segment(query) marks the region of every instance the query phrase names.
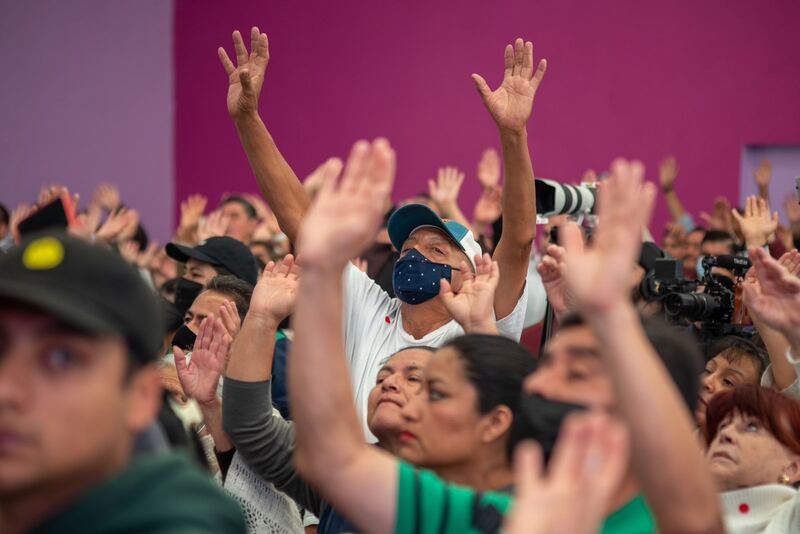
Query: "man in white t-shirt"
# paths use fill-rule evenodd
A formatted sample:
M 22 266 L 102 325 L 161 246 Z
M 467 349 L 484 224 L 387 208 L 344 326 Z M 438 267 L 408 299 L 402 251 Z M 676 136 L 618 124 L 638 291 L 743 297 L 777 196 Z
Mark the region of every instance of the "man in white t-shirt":
M 397 210 L 388 221 L 388 232 L 392 243 L 401 253 L 393 273 L 393 285 L 397 298 L 392 298 L 362 271 L 350 265 L 345 273 L 345 341 L 356 401 L 366 435 L 371 438 L 365 419 L 369 391 L 373 388 L 381 362 L 401 349 L 412 346 L 440 347 L 453 338 L 464 334 L 464 329 L 449 315 L 439 295 L 441 278 L 447 280 L 454 292 L 459 292 L 463 270 L 475 270 L 474 257 L 482 252 L 471 231 L 455 221 L 444 221 L 428 207 L 420 204 L 410 204 Z M 510 313 L 496 323 L 500 334 L 518 341 L 522 331 L 527 301 L 527 288 L 525 288 Z
M 394 272 L 395 291 L 409 280 L 398 275 L 414 273 L 433 286 L 401 287 L 400 299 L 392 299 L 364 274 L 351 267 L 347 273 L 346 333 L 348 354 L 358 407 L 363 419 L 367 394 L 378 370 L 378 363 L 401 348 L 411 345 L 439 346 L 462 332 L 446 311 L 436 290 L 440 278 L 431 264 L 450 272 L 452 290 L 457 293 L 461 286 L 461 269 L 471 269 L 474 256 L 479 250 L 470 231 L 451 221 L 445 223 L 422 205 L 410 205 L 399 209 L 390 222 L 389 231 L 393 244 L 402 253 Z M 504 51 L 504 77 L 501 86 L 492 91 L 481 76 L 472 74 L 473 80 L 486 108 L 497 126 L 500 137 L 506 178 L 502 196 L 503 232 L 492 259 L 498 262 L 500 277 L 494 304 L 499 331 L 517 340 L 521 333 L 526 297 L 526 278 L 532 244 L 536 231 L 536 207 L 533 169 L 527 143 L 527 122 L 531 114 L 534 97 L 546 70 L 546 60 L 533 64 L 533 44 L 518 39 Z M 221 48 L 218 54 L 229 80 L 227 106 L 261 190 L 274 211 L 282 230 L 294 242 L 301 222 L 311 202 L 298 178 L 283 157 L 258 114 L 258 101 L 269 57 L 267 36 L 254 26 L 251 31 L 251 51 L 249 55 L 240 34 L 233 32 L 237 66 Z

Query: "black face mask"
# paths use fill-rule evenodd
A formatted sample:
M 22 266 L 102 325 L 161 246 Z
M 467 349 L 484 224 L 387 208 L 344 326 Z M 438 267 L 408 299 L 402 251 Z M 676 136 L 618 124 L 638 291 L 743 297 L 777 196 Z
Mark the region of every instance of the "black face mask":
M 515 418 L 513 434 L 516 439 L 531 439 L 538 442 L 544 453 L 545 461 L 549 460 L 555 446 L 562 423 L 570 413 L 588 409 L 585 405 L 566 403 L 547 399 L 539 395 L 528 395 L 521 399 L 518 413 Z
M 196 334 L 190 330 L 186 324 L 184 324 L 178 329 L 173 337 L 171 344 L 172 346 L 176 346 L 186 351 L 192 351 L 196 340 Z
M 201 284 L 183 278 L 179 278 L 176 285 L 175 296 L 175 306 L 177 307 L 181 314 L 185 314 L 202 290 L 204 286 Z

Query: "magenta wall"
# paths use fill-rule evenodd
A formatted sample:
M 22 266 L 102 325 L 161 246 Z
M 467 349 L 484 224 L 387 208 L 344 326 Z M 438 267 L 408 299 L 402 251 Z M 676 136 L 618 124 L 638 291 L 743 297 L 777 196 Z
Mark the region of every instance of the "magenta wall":
M 0 190 L 0 200 L 11 209 L 21 202 L 34 202 L 42 184 L 63 183 L 82 195 L 84 207 L 97 183 L 108 181 L 118 184 L 125 203 L 140 210 L 147 230 L 162 243 L 171 235 L 173 200 L 173 165 L 172 20 L 172 2 L 168 0 L 70 0 L 0 1 Z
M 800 143 L 800 41 L 797 37 L 800 2 L 789 0 L 762 2 L 682 0 L 658 3 L 629 0 L 600 2 L 570 0 L 489 2 L 474 0 L 447 3 L 416 0 L 403 2 L 268 2 L 252 0 L 233 3 L 176 0 L 175 25 L 176 125 L 176 200 L 198 189 L 215 197 L 225 191 L 256 187 L 225 108 L 226 81 L 214 49 L 222 43 L 230 50 L 230 30 L 257 24 L 270 35 L 272 57 L 262 100 L 262 113 L 288 160 L 301 177 L 329 155 L 343 155 L 356 138 L 386 135 L 398 151 L 397 198 L 418 192 L 439 165 L 455 164 L 473 173 L 475 164 L 484 146 L 497 145 L 497 136 L 468 75 L 481 72 L 494 87 L 501 79 L 503 46 L 518 34 L 534 40 L 537 55 L 549 58 L 550 68 L 539 95 L 529 130 L 536 175 L 576 181 L 587 166 L 600 170 L 616 155 L 642 158 L 655 179 L 657 160 L 672 152 L 679 158 L 682 179 L 678 189 L 693 212 L 706 209 L 715 195 L 724 194 L 736 202 L 742 144 Z M 471 208 L 478 191 L 473 181 L 465 190 L 464 205 Z M 662 227 L 667 211 L 659 205 L 655 227 Z

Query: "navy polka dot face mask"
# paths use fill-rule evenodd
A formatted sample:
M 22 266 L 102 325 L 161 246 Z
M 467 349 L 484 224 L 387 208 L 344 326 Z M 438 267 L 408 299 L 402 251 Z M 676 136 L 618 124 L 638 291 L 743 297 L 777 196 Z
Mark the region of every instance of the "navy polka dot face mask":
M 437 296 L 440 290 L 440 280 L 443 278 L 450 282 L 453 268 L 449 265 L 432 262 L 417 250 L 413 249 L 397 261 L 394 268 L 393 281 L 393 287 L 396 295 L 400 300 L 409 304 L 421 304 Z

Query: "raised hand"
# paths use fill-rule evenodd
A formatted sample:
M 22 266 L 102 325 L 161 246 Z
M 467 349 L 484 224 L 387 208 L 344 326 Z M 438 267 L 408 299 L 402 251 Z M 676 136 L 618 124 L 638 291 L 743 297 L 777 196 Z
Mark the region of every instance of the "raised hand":
M 138 242 L 132 240 L 128 240 L 119 244 L 118 251 L 122 258 L 130 264 L 136 266 L 139 253 L 139 246 Z
M 144 251 L 140 251 L 136 259 L 136 264 L 139 268 L 146 269 L 150 269 L 159 250 L 159 243 L 155 241 L 150 241 L 148 245 Z
M 672 191 L 678 172 L 678 168 L 676 160 L 674 156 L 669 156 L 660 163 L 659 168 L 659 179 L 662 191 L 667 192 Z
M 628 162 L 618 158 L 611 165 L 612 176 L 603 183 L 598 194 L 598 209 L 599 223 L 591 248 L 583 250 L 583 238 L 578 227 L 573 224 L 562 226 L 560 234 L 566 253 L 566 264 L 563 270 L 569 290 L 579 308 L 588 313 L 599 312 L 624 300 L 629 300 L 631 272 L 636 264 L 641 247 L 642 228 L 648 225 L 652 211 L 655 189 L 653 184 L 644 182 L 644 167 L 640 161 Z
M 121 200 L 118 188 L 112 184 L 105 183 L 97 186 L 98 187 L 94 190 L 92 204 L 100 208 L 109 212 L 116 210 L 121 206 Z
M 770 257 L 763 248 L 758 247 L 749 249 L 749 256 L 753 264 L 751 269 L 754 273 L 749 275 L 744 286 L 743 297 L 750 314 L 786 336 L 794 346 L 800 346 L 800 278 L 796 275 L 800 269 L 800 255 L 795 251 L 783 256 L 779 262 Z
M 227 332 L 233 340 L 238 333 L 241 327 L 241 319 L 235 304 L 229 300 L 225 300 L 220 307 L 218 314 L 219 319 Z
M 568 294 L 568 289 L 566 281 L 564 277 L 564 270 L 566 262 L 566 251 L 563 247 L 551 244 L 547 248 L 547 253 L 537 267 L 537 271 L 541 277 L 542 283 L 546 291 L 547 297 L 556 315 L 560 316 L 569 311 L 572 306 L 571 300 Z M 581 245 L 580 252 L 583 249 Z
M 445 167 L 438 170 L 437 180 L 428 180 L 429 192 L 431 199 L 438 205 L 444 216 L 452 218 L 452 213 L 457 206 L 458 197 L 464 180 L 464 173 L 453 167 Z
M 462 261 L 460 265 L 461 271 L 464 275 L 462 285 L 458 293 L 454 293 L 450 284 L 446 279 L 442 279 L 439 294 L 450 315 L 462 326 L 467 333 L 479 333 L 496 334 L 497 330 L 493 307 L 495 293 L 499 280 L 499 270 L 497 262 L 493 261 L 488 253 L 481 256 L 475 256 L 476 272 L 472 272 L 466 261 Z
M 220 377 L 226 364 L 231 343 L 231 338 L 220 321 L 211 314 L 202 321 L 197 336 L 191 355 L 191 361 L 187 364 L 186 354 L 178 347 L 173 347 L 173 352 L 180 382 L 187 397 L 193 398 L 202 404 L 209 404 L 217 401 L 217 391 Z
M 599 531 L 602 522 L 624 476 L 629 464 L 630 446 L 628 433 L 623 424 L 606 415 L 594 414 L 571 415 L 564 423 L 546 474 L 541 449 L 535 442 L 522 442 L 515 451 L 515 498 L 514 507 L 506 518 L 503 531 L 509 534 L 547 534 L 555 532 L 577 534 L 593 534 Z
M 280 323 L 293 312 L 298 285 L 300 270 L 293 257 L 290 253 L 279 263 L 270 262 L 265 268 L 253 292 L 251 299 L 248 315 L 257 316 L 271 321 L 275 324 Z
M 331 169 L 327 170 L 314 203 L 304 219 L 297 243 L 299 260 L 302 266 L 311 265 L 336 269 L 342 268 L 353 258 L 358 256 L 373 242 L 384 216 L 386 204 L 394 182 L 395 172 L 395 153 L 386 139 L 378 139 L 371 144 L 365 141 L 359 141 L 353 146 L 341 179 L 337 185 L 336 175 Z
M 487 148 L 483 153 L 477 167 L 477 178 L 484 189 L 491 189 L 499 185 L 501 174 L 501 162 L 497 151 L 493 148 Z
M 727 232 L 733 236 L 735 236 L 734 220 L 731 211 L 731 206 L 728 200 L 724 197 L 718 197 L 715 201 L 713 214 L 711 215 L 704 211 L 700 213 L 700 217 L 706 224 L 710 230 L 717 230 Z
M 192 242 L 200 220 L 205 210 L 207 203 L 207 198 L 200 194 L 193 194 L 180 204 L 180 220 L 178 228 L 178 236 L 186 242 Z
M 130 233 L 130 226 L 134 224 L 138 224 L 138 214 L 125 208 L 123 208 L 115 212 L 110 213 L 105 221 L 97 231 L 96 238 L 109 243 L 122 241 L 124 236 Z M 135 232 L 135 225 L 132 231 Z
M 487 109 L 501 130 L 519 131 L 524 129 L 531 114 L 535 95 L 544 76 L 547 66 L 547 61 L 543 58 L 534 72 L 533 67 L 533 44 L 518 38 L 513 45 L 507 45 L 504 54 L 505 69 L 504 76 L 501 86 L 492 92 L 484 78 L 477 74 L 471 74 L 473 79 Z
M 198 224 L 197 235 L 199 241 L 203 241 L 213 237 L 220 237 L 226 235 L 230 222 L 229 217 L 225 216 L 221 211 L 218 210 L 213 212 L 203 221 Z
M 494 223 L 502 214 L 502 188 L 498 186 L 484 190 L 475 206 L 473 217 L 477 225 L 488 225 Z
M 790 226 L 794 235 L 800 235 L 800 202 L 798 202 L 797 196 L 793 194 L 788 194 L 784 201 L 784 207 L 790 223 Z
M 310 197 L 313 199 L 321 186 L 324 177 L 330 174 L 338 175 L 342 172 L 343 163 L 340 158 L 332 157 L 325 161 L 307 176 L 303 182 L 303 186 Z
M 772 166 L 770 160 L 765 159 L 760 162 L 759 166 L 754 173 L 754 178 L 757 185 L 761 190 L 767 190 L 770 182 L 772 171 Z
M 235 119 L 257 112 L 259 95 L 264 81 L 264 75 L 269 59 L 269 50 L 267 34 L 261 33 L 257 27 L 252 27 L 251 32 L 251 50 L 249 56 L 241 35 L 238 30 L 233 32 L 233 41 L 236 53 L 237 65 L 234 66 L 224 48 L 220 47 L 218 53 L 221 62 L 229 79 L 229 85 L 227 97 L 227 105 L 229 114 Z
M 774 212 L 771 216 L 767 201 L 762 198 L 754 196 L 750 196 L 746 199 L 745 216 L 740 215 L 735 209 L 731 210 L 731 214 L 739 225 L 747 247 L 758 247 L 766 245 L 776 230 L 778 225 L 778 213 Z

